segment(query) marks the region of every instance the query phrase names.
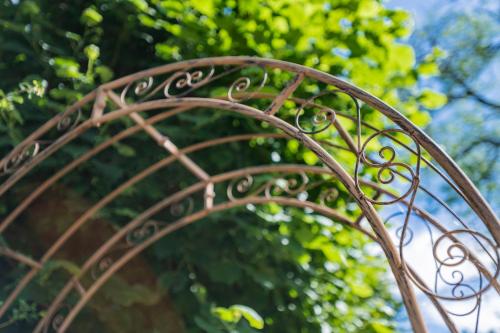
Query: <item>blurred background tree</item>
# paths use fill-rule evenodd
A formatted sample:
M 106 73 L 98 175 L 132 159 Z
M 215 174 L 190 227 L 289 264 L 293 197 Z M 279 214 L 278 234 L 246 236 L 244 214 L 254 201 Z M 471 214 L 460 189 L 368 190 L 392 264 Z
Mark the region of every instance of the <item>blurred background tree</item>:
M 427 69 L 434 77 L 421 81 L 421 85 L 434 86 L 447 96 L 448 103 L 433 112 L 433 120 L 428 127 L 428 132 L 445 147 L 447 151 L 479 187 L 496 210 L 500 209 L 498 177 L 500 169 L 499 159 L 500 135 L 500 101 L 498 93 L 500 87 L 497 80 L 500 69 L 500 3 L 496 1 L 458 1 L 442 2 L 432 16 L 426 17 L 422 25 L 413 35 L 410 42 L 415 47 L 418 61 L 424 59 L 432 52 L 438 55 L 439 60 Z
M 421 77 L 437 74 L 436 61 L 442 56 L 436 49 L 422 50 L 416 60 L 414 50 L 405 41 L 411 32 L 411 20 L 406 12 L 387 8 L 378 0 L 282 0 L 278 1 L 186 0 L 100 0 L 88 1 L 0 0 L 0 149 L 3 155 L 42 123 L 102 83 L 139 70 L 185 59 L 227 55 L 252 55 L 290 61 L 319 69 L 349 80 L 399 109 L 420 127 L 430 121 L 428 110 L 442 107 L 447 97 L 433 90 L 418 88 Z M 129 270 L 113 279 L 73 326 L 72 332 L 135 332 L 140 331 L 233 332 L 253 332 L 265 325 L 265 332 L 392 332 L 400 305 L 391 294 L 382 259 L 371 255 L 366 248 L 368 240 L 356 232 L 328 223 L 313 215 L 270 205 L 253 212 L 243 209 L 208 218 L 207 223 L 193 226 L 154 246 Z M 158 158 L 158 150 L 143 149 L 146 138 L 136 138 L 119 145 L 91 165 L 94 177 L 71 176 L 37 203 L 38 213 L 20 218 L 26 224 L 36 221 L 31 236 L 14 227 L 0 240 L 37 258 L 52 236 L 49 222 L 64 225 L 87 205 Z M 73 271 L 74 264 L 59 256 L 18 301 L 3 325 L 8 333 L 29 329 L 43 313 L 44 306 L 59 287 L 57 271 Z M 199 164 L 211 170 L 236 165 L 241 166 L 271 162 L 272 151 L 280 151 L 284 162 L 318 163 L 307 151 L 299 149 L 292 143 L 256 146 L 257 153 L 244 154 L 239 146 L 206 156 Z M 249 120 L 222 120 L 199 115 L 160 128 L 180 142 L 195 142 L 211 137 L 253 131 L 255 125 Z M 165 183 L 158 179 L 135 186 L 128 197 L 117 199 L 111 208 L 100 214 L 96 228 L 89 231 L 91 235 L 106 234 L 107 228 L 137 215 L 142 209 L 141 203 L 162 199 Z M 12 262 L 2 261 L 0 281 L 2 299 L 16 282 L 22 269 L 13 267 Z M 62 165 L 80 154 L 84 148 L 69 144 L 58 163 Z M 109 136 L 111 129 L 102 128 L 97 136 L 85 138 L 90 146 Z M 0 214 L 6 214 L 17 200 L 15 192 L 9 201 L 0 203 Z M 52 164 L 39 170 L 31 186 L 50 173 L 56 165 Z M 352 209 L 339 199 L 340 210 L 352 215 Z M 290 216 L 290 220 L 275 218 L 284 212 Z M 36 239 L 40 244 L 33 244 L 28 237 Z M 194 126 L 196 131 L 183 131 Z

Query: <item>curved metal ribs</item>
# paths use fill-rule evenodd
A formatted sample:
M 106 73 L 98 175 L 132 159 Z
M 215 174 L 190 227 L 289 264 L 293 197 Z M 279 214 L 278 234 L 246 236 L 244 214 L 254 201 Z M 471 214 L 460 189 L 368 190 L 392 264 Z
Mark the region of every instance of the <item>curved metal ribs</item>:
M 119 230 L 91 255 L 49 305 L 46 315 L 35 328 L 36 332 L 55 330 L 65 332 L 83 307 L 109 278 L 135 256 L 159 239 L 212 213 L 244 205 L 274 202 L 284 206 L 307 208 L 357 230 L 378 243 L 387 258 L 415 332 L 427 331 L 414 287 L 430 299 L 450 331 L 459 332 L 454 317 L 474 314 L 479 324 L 482 296 L 486 292 L 500 293 L 498 248 L 500 244 L 499 220 L 471 182 L 448 156 L 427 136 L 397 111 L 365 92 L 328 74 L 298 65 L 274 60 L 245 57 L 220 57 L 181 62 L 137 73 L 103 85 L 34 132 L 0 161 L 0 173 L 6 178 L 0 186 L 0 196 L 7 196 L 18 181 L 67 144 L 91 129 L 124 117 L 136 123 L 89 150 L 56 172 L 29 194 L 0 221 L 0 233 L 8 234 L 10 226 L 46 191 L 80 166 L 118 142 L 137 133 L 145 132 L 170 155 L 141 171 L 102 198 L 70 225 L 42 256 L 35 260 L 13 248 L 1 247 L 0 254 L 30 267 L 0 308 L 0 318 L 6 314 L 19 295 L 71 238 L 100 211 L 130 187 L 173 163 L 181 163 L 199 182 L 166 197 L 143 212 Z M 325 167 L 282 165 L 259 166 L 210 175 L 191 159 L 189 155 L 208 148 L 233 142 L 257 139 L 295 139 L 315 154 Z M 201 109 L 243 115 L 266 123 L 279 132 L 244 134 L 210 140 L 180 149 L 154 125 L 187 112 L 196 112 Z M 314 200 L 305 199 L 309 191 L 331 180 L 311 181 L 311 175 L 326 175 L 345 188 L 362 213 L 354 221 L 330 207 L 339 191 L 330 185 Z M 479 227 L 457 213 L 425 184 L 430 172 L 451 191 L 472 211 L 469 217 L 481 222 Z M 424 268 L 412 263 L 415 246 L 430 252 L 429 267 Z M 474 306 L 465 313 L 457 313 L 447 307 L 449 303 L 470 301 Z M 310 96 L 300 89 L 306 79 L 326 88 Z M 167 207 L 176 220 L 169 223 L 155 220 L 154 215 Z M 269 81 L 284 73 L 291 74 L 291 79 L 280 87 L 270 87 Z M 364 114 L 365 109 L 373 117 L 383 118 L 387 128 L 377 129 Z M 69 294 L 76 290 L 81 294 L 78 303 L 65 306 Z M 354 155 L 356 163 L 351 166 L 343 160 L 339 151 Z M 421 203 L 441 212 L 438 219 L 421 207 Z M 215 197 L 217 187 L 225 187 L 225 198 Z M 261 174 L 274 175 L 270 181 L 258 182 Z M 59 132 L 58 139 L 49 142 L 43 138 Z M 415 242 L 416 235 L 428 238 L 428 243 Z M 193 204 L 196 195 L 202 198 L 202 206 Z M 226 94 L 213 96 L 212 91 L 221 91 L 225 86 Z M 426 276 L 429 268 L 434 270 L 432 278 Z M 147 112 L 161 110 L 149 118 Z M 82 282 L 90 279 L 91 283 L 85 287 Z M 262 91 L 276 89 L 277 94 Z M 65 315 L 61 316 L 61 307 L 65 307 Z M 291 110 L 287 103 L 296 105 Z

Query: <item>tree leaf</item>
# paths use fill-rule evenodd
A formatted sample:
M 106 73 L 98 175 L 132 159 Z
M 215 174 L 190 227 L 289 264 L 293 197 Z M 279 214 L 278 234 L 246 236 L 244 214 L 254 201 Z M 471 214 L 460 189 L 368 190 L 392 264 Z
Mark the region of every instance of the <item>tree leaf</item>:
M 232 305 L 231 309 L 240 313 L 249 323 L 251 327 L 258 329 L 262 329 L 264 326 L 264 322 L 262 318 L 256 311 L 249 307 L 242 305 Z

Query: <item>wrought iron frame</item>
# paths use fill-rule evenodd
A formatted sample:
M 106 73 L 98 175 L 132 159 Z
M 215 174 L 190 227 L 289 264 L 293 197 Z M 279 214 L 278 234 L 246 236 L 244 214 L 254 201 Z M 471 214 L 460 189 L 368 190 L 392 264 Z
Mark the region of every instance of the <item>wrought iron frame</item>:
M 500 295 L 498 248 L 500 244 L 500 224 L 493 211 L 472 183 L 454 162 L 432 139 L 400 113 L 372 95 L 329 74 L 299 65 L 281 61 L 242 56 L 209 58 L 179 62 L 136 73 L 102 85 L 35 131 L 0 161 L 0 170 L 9 177 L 0 185 L 0 197 L 5 195 L 19 180 L 62 147 L 92 128 L 124 117 L 132 119 L 136 125 L 126 129 L 76 158 L 43 182 L 0 222 L 1 234 L 40 196 L 63 177 L 100 152 L 129 136 L 144 131 L 170 155 L 140 172 L 101 199 L 74 222 L 38 260 L 8 248 L 0 248 L 0 254 L 31 267 L 0 308 L 0 319 L 37 274 L 71 237 L 99 211 L 129 187 L 174 162 L 180 163 L 200 181 L 164 199 L 143 212 L 105 242 L 80 268 L 80 272 L 72 277 L 47 309 L 47 314 L 36 326 L 35 333 L 53 329 L 64 333 L 80 311 L 106 281 L 136 255 L 161 238 L 214 213 L 238 206 L 273 202 L 285 206 L 307 208 L 361 232 L 378 244 L 384 253 L 399 289 L 414 332 L 428 332 L 413 287 L 424 293 L 436 307 L 450 331 L 458 332 L 451 313 L 442 302 L 474 300 L 478 319 L 482 294 L 489 289 Z M 325 167 L 298 165 L 272 165 L 251 167 L 211 176 L 187 155 L 194 152 L 230 142 L 249 140 L 256 138 L 296 139 L 319 158 Z M 266 133 L 244 134 L 205 141 L 182 149 L 154 126 L 157 122 L 200 108 L 234 112 L 269 124 L 283 133 Z M 405 258 L 405 248 L 412 236 L 412 215 L 422 219 L 440 235 L 434 240 L 431 230 L 432 248 L 437 274 L 447 267 L 458 273 L 457 267 L 470 262 L 478 270 L 479 288 L 475 289 L 461 279 L 449 283 L 453 293 L 444 295 L 427 283 Z M 331 189 L 317 202 L 300 199 L 298 195 L 317 185 L 308 178 L 310 174 L 327 175 L 342 183 L 363 213 L 354 220 L 329 207 L 328 200 L 335 197 L 335 189 Z M 485 227 L 485 231 L 472 230 L 443 200 L 421 184 L 422 164 L 436 173 L 470 208 Z M 226 96 L 210 97 L 195 96 L 198 89 L 208 89 L 210 84 L 251 67 L 261 70 L 261 78 L 255 84 L 249 76 L 240 76 L 228 87 Z M 417 193 L 426 194 L 461 224 L 459 228 L 449 229 L 430 213 L 414 204 Z M 392 205 L 404 205 L 403 222 L 399 229 L 399 242 L 394 242 L 378 208 Z M 315 102 L 325 95 L 345 95 L 352 101 L 356 112 L 350 114 Z M 388 145 L 378 149 L 381 160 L 374 160 L 367 148 L 373 141 L 382 137 L 411 154 L 414 162 L 399 161 L 396 149 Z M 275 94 L 263 92 L 269 81 L 268 71 L 278 70 L 292 74 L 293 78 Z M 378 129 L 362 120 L 361 104 L 374 109 L 391 124 L 386 128 Z M 326 85 L 325 89 L 307 98 L 300 98 L 292 95 L 306 79 Z M 340 149 L 353 153 L 357 161 L 352 173 L 336 160 L 331 149 Z M 179 216 L 177 221 L 168 224 L 151 219 L 155 213 L 168 207 Z M 292 123 L 279 115 L 286 100 L 299 104 Z M 80 300 L 62 317 L 59 312 L 68 294 L 74 291 L 80 294 Z M 344 145 L 333 144 L 315 135 L 334 127 Z M 288 179 L 280 175 L 255 188 L 254 177 L 264 173 L 296 176 Z M 215 203 L 214 187 L 228 182 L 226 201 Z M 203 210 L 190 210 L 189 196 L 203 192 Z M 310 130 L 301 124 L 305 108 L 316 109 Z M 471 236 L 482 249 L 482 253 L 475 252 L 460 239 L 463 234 Z M 370 167 L 378 170 L 375 182 L 363 179 L 360 169 Z M 63 133 L 44 148 L 40 143 L 45 134 L 55 130 Z M 397 176 L 409 185 L 401 195 L 399 187 L 389 191 L 385 186 L 392 184 Z M 248 104 L 254 101 L 270 101 L 266 109 L 260 110 Z M 354 136 L 339 122 L 340 118 L 355 124 Z M 93 284 L 85 287 L 80 281 L 85 274 L 93 275 Z M 87 117 L 81 113 L 90 105 L 93 111 Z M 152 110 L 161 111 L 150 117 L 142 116 Z M 364 188 L 370 188 L 376 195 L 366 195 Z M 484 263 L 483 254 L 491 259 L 490 266 Z M 362 134 L 362 127 L 372 131 L 369 135 Z M 446 249 L 444 258 L 440 246 Z

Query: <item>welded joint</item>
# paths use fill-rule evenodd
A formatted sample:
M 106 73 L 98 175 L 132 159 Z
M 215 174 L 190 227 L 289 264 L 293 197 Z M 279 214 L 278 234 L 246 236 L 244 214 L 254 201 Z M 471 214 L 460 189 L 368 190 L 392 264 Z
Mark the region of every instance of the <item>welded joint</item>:
M 269 115 L 274 115 L 282 107 L 284 103 L 293 93 L 302 82 L 305 76 L 304 72 L 299 72 L 287 85 L 281 92 L 273 101 L 266 111 L 264 112 Z
M 79 280 L 75 277 L 74 279 L 73 277 L 73 283 L 75 287 L 79 294 L 83 296 L 86 292 L 85 288 L 82 285 Z
M 92 111 L 91 118 L 93 125 L 99 128 L 101 124 L 99 119 L 103 116 L 104 110 L 106 106 L 107 95 L 106 91 L 101 88 L 97 88 L 97 95 L 95 100 L 94 103 Z
M 214 183 L 210 182 L 206 184 L 204 196 L 205 206 L 206 209 L 210 209 L 213 207 L 214 197 L 215 199 Z

